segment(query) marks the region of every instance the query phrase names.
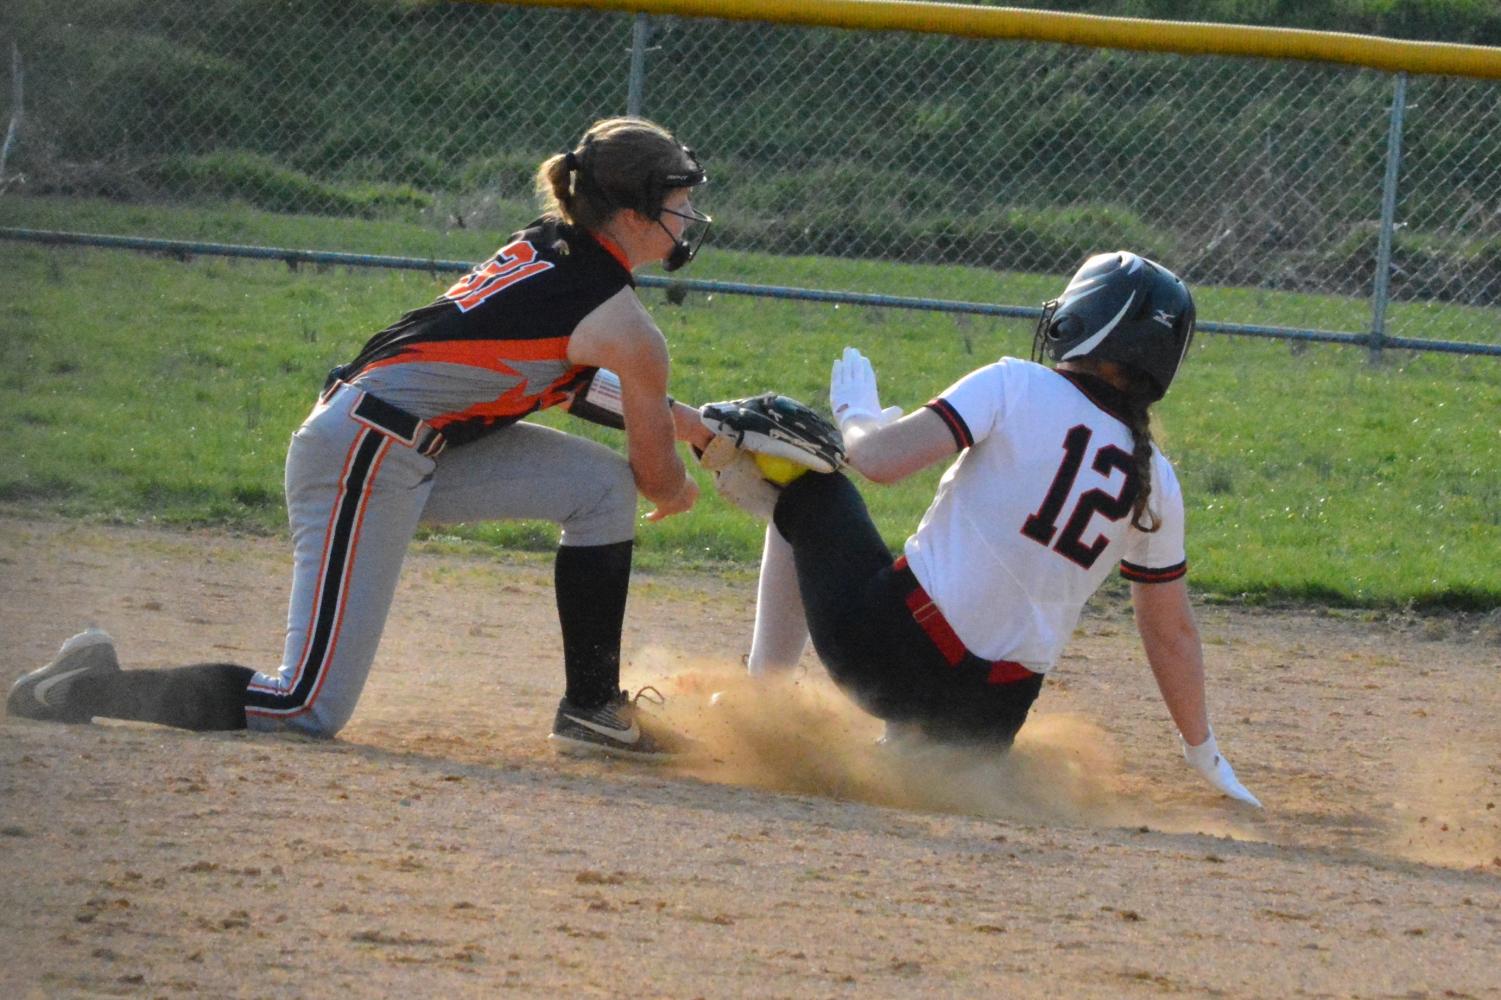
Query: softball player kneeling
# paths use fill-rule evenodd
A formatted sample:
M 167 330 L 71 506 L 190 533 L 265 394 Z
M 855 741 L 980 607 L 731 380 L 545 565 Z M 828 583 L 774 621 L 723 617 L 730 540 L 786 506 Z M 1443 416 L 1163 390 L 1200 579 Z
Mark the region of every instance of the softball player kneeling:
M 110 636 L 95 628 L 68 639 L 53 662 L 18 679 L 8 696 L 9 713 L 38 720 L 84 722 L 95 716 L 135 719 L 197 730 L 252 728 L 333 737 L 351 717 L 376 654 L 407 547 L 419 524 L 512 518 L 549 519 L 563 528 L 554 573 L 567 682 L 551 733 L 561 747 L 651 758 L 677 753 L 685 743 L 638 708 L 619 688 L 620 642 L 631 566 L 638 491 L 656 505 L 650 521 L 689 510 L 699 491 L 675 450 L 678 437 L 701 446 L 711 438 L 694 410 L 668 398 L 667 343 L 635 294 L 634 269 L 658 261 L 671 271 L 691 260 L 710 220 L 693 209 L 689 193 L 707 179 L 695 155 L 665 130 L 640 118 L 598 121 L 575 149 L 548 158 L 536 174 L 545 213 L 433 302 L 408 313 L 369 340 L 354 360 L 336 369 L 288 449 L 285 483 L 295 562 L 283 660 L 269 672 L 223 662 L 171 669 L 121 671 Z M 523 421 L 533 411 L 564 404 L 580 416 L 626 429 L 628 457 L 584 439 Z

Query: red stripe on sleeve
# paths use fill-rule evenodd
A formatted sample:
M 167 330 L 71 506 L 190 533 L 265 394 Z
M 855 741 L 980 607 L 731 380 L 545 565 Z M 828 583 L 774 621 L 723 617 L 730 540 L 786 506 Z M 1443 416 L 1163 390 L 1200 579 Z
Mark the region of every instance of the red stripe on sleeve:
M 960 451 L 973 446 L 973 437 L 965 421 L 953 406 L 944 399 L 938 398 L 924 404 L 927 408 L 938 414 L 944 421 L 954 438 Z
M 1148 568 L 1122 561 L 1120 565 L 1120 574 L 1126 579 L 1133 582 L 1146 583 L 1161 583 L 1170 582 L 1181 578 L 1186 575 L 1187 569 L 1186 560 L 1173 566 L 1161 568 Z

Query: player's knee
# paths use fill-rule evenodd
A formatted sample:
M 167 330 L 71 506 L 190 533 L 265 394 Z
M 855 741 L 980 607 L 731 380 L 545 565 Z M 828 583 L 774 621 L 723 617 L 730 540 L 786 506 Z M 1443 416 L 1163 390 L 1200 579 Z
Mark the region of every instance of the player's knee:
M 311 713 L 285 723 L 278 728 L 283 732 L 318 740 L 333 740 L 343 726 L 343 720 L 325 720 Z
M 829 474 L 805 475 L 799 477 L 786 487 L 776 507 L 774 519 L 776 526 L 785 538 L 792 540 L 810 526 L 818 533 L 826 532 L 830 523 L 870 517 L 860 492 L 846 476 L 838 472 Z
M 339 707 L 316 701 L 312 706 L 303 711 L 290 715 L 246 712 L 247 727 L 256 731 L 271 733 L 288 733 L 315 739 L 330 740 L 336 737 L 349 720 L 353 713 L 353 706 Z
M 578 503 L 561 524 L 570 545 L 592 545 L 613 544 L 634 538 L 637 506 L 637 492 L 633 475 L 628 462 L 617 454 L 611 453 L 610 460 L 597 463 L 592 467 L 589 481 L 579 483 Z
M 345 726 L 353 715 L 354 704 L 319 700 L 304 717 L 305 723 L 299 730 L 303 735 L 318 739 L 334 739 Z

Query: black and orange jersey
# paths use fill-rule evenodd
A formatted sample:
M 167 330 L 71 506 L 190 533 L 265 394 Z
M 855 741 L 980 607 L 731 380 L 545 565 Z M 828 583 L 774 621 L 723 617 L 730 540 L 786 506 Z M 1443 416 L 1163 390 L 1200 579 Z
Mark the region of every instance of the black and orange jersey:
M 517 421 L 531 413 L 566 401 L 568 391 L 592 369 L 572 364 L 567 357 L 569 339 L 582 318 L 634 281 L 623 253 L 610 242 L 579 227 L 539 220 L 516 234 L 485 263 L 476 267 L 429 305 L 411 311 L 372 338 L 338 376 L 424 420 L 442 432 L 450 445 L 459 445 Z

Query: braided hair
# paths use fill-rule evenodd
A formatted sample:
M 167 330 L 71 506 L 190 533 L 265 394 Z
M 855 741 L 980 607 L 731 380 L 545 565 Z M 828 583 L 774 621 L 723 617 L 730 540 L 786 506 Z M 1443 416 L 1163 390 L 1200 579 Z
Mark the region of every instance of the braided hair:
M 1132 525 L 1143 532 L 1152 533 L 1160 527 L 1161 520 L 1148 506 L 1153 483 L 1153 440 L 1149 408 L 1161 393 L 1155 381 L 1138 370 L 1120 367 L 1129 382 L 1125 391 L 1127 405 L 1126 422 L 1133 439 L 1132 456 L 1139 485 L 1132 507 Z
M 1155 532 L 1160 526 L 1160 519 L 1148 506 L 1153 484 L 1153 459 L 1154 441 L 1152 432 L 1150 407 L 1161 395 L 1161 390 L 1155 380 L 1139 369 L 1101 358 L 1087 356 L 1066 361 L 1059 366 L 1091 377 L 1110 387 L 1118 394 L 1115 412 L 1125 423 L 1132 437 L 1132 458 L 1136 487 L 1132 503 L 1132 526 L 1146 533 Z

